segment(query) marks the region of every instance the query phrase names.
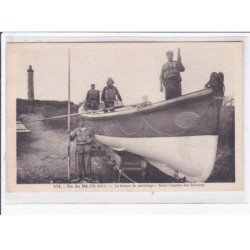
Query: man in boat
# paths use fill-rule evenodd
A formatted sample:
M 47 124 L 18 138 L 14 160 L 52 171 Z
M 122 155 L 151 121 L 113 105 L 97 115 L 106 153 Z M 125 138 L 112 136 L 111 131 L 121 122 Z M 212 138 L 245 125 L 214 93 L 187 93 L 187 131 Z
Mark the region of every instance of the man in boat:
M 95 89 L 95 84 L 91 84 L 91 89 L 88 91 L 86 96 L 87 108 L 91 110 L 98 110 L 100 97 L 99 92 L 100 91 Z
M 117 97 L 120 102 L 122 106 L 122 99 L 117 88 L 114 86 L 114 82 L 112 78 L 110 76 L 107 81 L 107 86 L 104 87 L 101 98 L 104 103 L 104 112 L 108 112 L 108 110 L 113 111 L 114 111 L 114 104 L 116 100 Z
M 209 81 L 205 84 L 205 88 L 212 88 L 217 95 L 225 96 L 224 95 L 225 88 L 224 81 L 224 74 L 222 72 L 216 73 L 217 72 L 212 72 L 210 76 L 210 77 Z
M 84 121 L 81 117 L 78 121 L 79 126 L 74 130 L 70 132 L 69 136 L 71 141 L 76 140 L 76 145 L 75 152 L 76 162 L 75 160 L 77 173 L 78 175 L 78 179 L 79 181 L 86 177 L 88 178 L 90 174 L 90 166 L 89 168 L 90 155 L 89 155 L 91 148 L 91 143 L 93 140 L 93 136 L 91 132 L 85 127 L 84 126 Z
M 163 65 L 162 70 L 160 76 L 160 89 L 162 93 L 163 91 L 163 86 L 165 89 L 165 100 L 167 100 L 178 97 L 182 95 L 181 84 L 182 78 L 181 80 L 180 72 L 186 71 L 181 61 L 181 57 L 178 49 L 178 57 L 177 61 L 173 60 L 174 55 L 173 51 L 168 51 L 166 54 L 168 61 Z

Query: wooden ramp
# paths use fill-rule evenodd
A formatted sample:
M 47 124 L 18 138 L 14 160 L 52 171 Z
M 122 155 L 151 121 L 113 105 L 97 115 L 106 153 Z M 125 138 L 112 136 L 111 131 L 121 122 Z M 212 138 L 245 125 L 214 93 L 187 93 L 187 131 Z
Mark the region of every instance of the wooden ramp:
M 25 125 L 22 124 L 21 121 L 17 121 L 16 124 L 16 132 L 18 133 L 22 133 L 26 134 L 25 133 L 29 134 L 32 132 L 26 128 Z
M 30 136 L 32 132 L 28 129 L 25 127 L 26 126 L 22 124 L 21 121 L 17 121 L 16 123 L 16 127 L 17 139 L 18 141 L 22 140 L 26 140 L 26 139 L 30 140 Z

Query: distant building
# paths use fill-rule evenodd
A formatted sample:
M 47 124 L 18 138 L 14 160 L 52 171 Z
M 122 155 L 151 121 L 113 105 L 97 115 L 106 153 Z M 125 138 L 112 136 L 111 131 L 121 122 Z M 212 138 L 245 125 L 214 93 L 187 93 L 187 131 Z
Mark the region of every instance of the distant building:
M 31 65 L 30 65 L 27 71 L 28 73 L 28 100 L 34 100 L 34 70 L 33 70 Z

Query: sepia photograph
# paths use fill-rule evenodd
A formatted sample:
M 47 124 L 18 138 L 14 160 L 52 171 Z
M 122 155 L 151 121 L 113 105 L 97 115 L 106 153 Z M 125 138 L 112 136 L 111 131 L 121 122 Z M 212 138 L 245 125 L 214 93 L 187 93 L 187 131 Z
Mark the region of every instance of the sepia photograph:
M 242 176 L 242 155 L 238 153 L 238 162 L 236 158 L 236 150 L 241 153 L 241 141 L 237 144 L 236 120 L 241 121 L 240 113 L 236 114 L 237 104 L 240 111 L 241 106 L 243 59 L 243 41 L 96 41 L 89 42 L 10 42 L 6 44 L 6 64 L 8 125 L 7 142 L 9 155 L 7 164 L 8 174 L 8 186 L 10 191 L 39 191 L 42 183 L 55 188 L 76 188 L 78 183 L 84 188 L 101 190 L 105 188 L 114 191 L 128 189 L 133 190 L 152 188 L 164 190 L 170 187 L 193 188 L 205 187 L 211 184 L 225 184 L 221 186 L 209 186 L 211 190 L 241 189 L 243 185 Z
M 250 99 L 250 37 L 247 6 L 240 2 L 221 3 L 217 1 L 146 1 L 69 1 L 3 1 L 1 3 L 0 28 L 1 137 L 0 206 L 0 249 L 33 249 L 67 249 L 80 247 L 105 250 L 135 248 L 146 250 L 167 248 L 196 250 L 202 247 L 209 250 L 215 246 L 227 250 L 244 248 L 248 244 L 250 204 L 250 157 L 248 153 L 250 145 L 250 114 L 248 110 Z M 105 230 L 98 230 L 100 225 Z

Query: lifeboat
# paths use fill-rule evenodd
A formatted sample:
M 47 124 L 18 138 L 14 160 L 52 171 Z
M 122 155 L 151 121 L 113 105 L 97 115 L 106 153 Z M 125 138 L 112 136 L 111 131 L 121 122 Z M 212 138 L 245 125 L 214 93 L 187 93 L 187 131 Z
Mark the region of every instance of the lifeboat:
M 198 91 L 169 100 L 156 103 L 148 103 L 145 105 L 140 105 L 118 108 L 115 111 L 106 113 L 100 110 L 93 112 L 82 113 L 81 106 L 79 111 L 85 119 L 85 126 L 93 131 L 96 139 L 107 146 L 116 151 L 126 151 L 140 156 L 152 165 L 168 175 L 178 178 L 183 178 L 189 182 L 205 182 L 210 175 L 214 167 L 218 141 L 218 132 L 220 113 L 223 97 L 211 88 Z

